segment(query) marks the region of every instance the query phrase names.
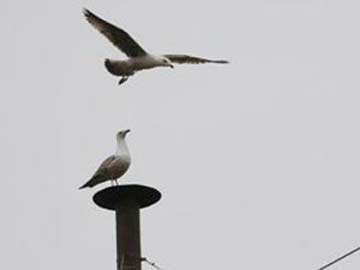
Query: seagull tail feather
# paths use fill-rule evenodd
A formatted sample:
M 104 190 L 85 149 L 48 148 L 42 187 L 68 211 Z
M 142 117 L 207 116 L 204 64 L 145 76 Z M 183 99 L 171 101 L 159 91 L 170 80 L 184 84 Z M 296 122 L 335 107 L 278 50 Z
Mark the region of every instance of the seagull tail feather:
M 111 60 L 106 58 L 104 62 L 105 68 L 106 66 L 107 71 L 116 76 L 120 75 L 116 73 L 114 69 L 114 65 L 113 65 Z
M 97 184 L 96 180 L 95 182 L 93 177 L 92 179 L 91 179 L 83 185 L 78 188 L 79 189 L 83 189 L 88 187 L 90 188 L 96 185 Z

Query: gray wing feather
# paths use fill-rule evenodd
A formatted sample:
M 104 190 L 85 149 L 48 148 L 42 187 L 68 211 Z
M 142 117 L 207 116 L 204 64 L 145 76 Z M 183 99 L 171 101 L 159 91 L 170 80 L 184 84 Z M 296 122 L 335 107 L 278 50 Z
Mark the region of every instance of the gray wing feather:
M 109 180 L 109 176 L 107 168 L 115 158 L 115 156 L 110 156 L 102 162 L 100 166 L 91 178 L 91 179 L 86 182 L 85 184 L 78 188 L 81 189 L 88 187 L 92 187 L 98 184 L 106 181 Z
M 116 158 L 116 156 L 114 154 L 103 161 L 100 166 L 95 173 L 92 178 L 99 176 L 109 177 L 108 174 L 108 170 L 111 165 L 111 164 Z
M 92 187 L 98 184 L 109 180 L 113 180 L 114 172 L 117 177 L 119 177 L 124 174 L 127 170 L 130 164 L 121 160 L 122 159 L 115 155 L 112 155 L 103 161 L 100 166 L 94 174 L 89 181 L 87 181 L 84 185 L 79 188 L 80 189 L 87 187 Z
M 188 63 L 189 64 L 194 64 L 213 63 L 225 64 L 229 63 L 228 61 L 224 60 L 213 60 L 197 57 L 186 55 L 181 55 L 169 54 L 165 54 L 167 55 L 163 55 L 167 58 L 172 62 L 180 64 Z
M 143 56 L 147 54 L 145 50 L 125 31 L 113 25 L 97 16 L 88 10 L 84 8 L 84 14 L 88 22 L 93 26 L 118 48 L 128 56 L 133 57 Z

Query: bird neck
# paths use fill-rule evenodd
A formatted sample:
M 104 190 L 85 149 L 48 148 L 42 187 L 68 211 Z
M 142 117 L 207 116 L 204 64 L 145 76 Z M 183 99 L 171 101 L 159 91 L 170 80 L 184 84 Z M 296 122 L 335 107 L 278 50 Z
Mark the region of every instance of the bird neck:
M 117 146 L 116 155 L 120 155 L 129 156 L 129 151 L 126 143 L 124 139 L 120 139 L 118 140 L 117 141 Z

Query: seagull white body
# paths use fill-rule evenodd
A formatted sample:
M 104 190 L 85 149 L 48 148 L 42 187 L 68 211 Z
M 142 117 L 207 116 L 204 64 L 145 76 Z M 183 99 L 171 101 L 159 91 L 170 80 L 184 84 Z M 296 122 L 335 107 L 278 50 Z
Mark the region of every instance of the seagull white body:
M 130 58 L 125 61 L 105 59 L 105 66 L 110 73 L 116 76 L 120 76 L 123 78 L 119 81 L 119 85 L 124 82 L 138 71 L 146 69 L 151 69 L 157 67 L 169 67 L 174 68 L 173 63 L 183 64 L 184 63 L 196 64 L 205 63 L 212 63 L 225 64 L 229 62 L 225 60 L 211 60 L 203 58 L 186 55 L 169 54 L 156 56 L 148 53 L 125 31 L 113 25 L 97 16 L 88 10 L 84 8 L 84 14 L 89 23 L 93 26 L 109 40 L 114 45 Z
M 124 175 L 127 171 L 131 163 L 131 159 L 130 155 L 125 139 L 126 134 L 131 130 L 119 131 L 116 137 L 117 142 L 117 146 L 115 154 L 110 156 L 102 162 L 100 166 L 90 180 L 85 183 L 84 185 L 79 188 L 80 189 L 87 187 L 92 187 L 98 184 L 108 181 L 115 181 L 117 184 L 117 179 Z
M 157 67 L 165 66 L 169 66 L 168 61 L 164 62 L 163 57 L 156 56 L 148 54 L 144 56 L 135 57 L 124 60 L 117 60 L 105 59 L 105 65 L 108 71 L 112 74 L 116 76 L 131 76 L 135 74 L 135 72 L 146 69 L 151 69 Z

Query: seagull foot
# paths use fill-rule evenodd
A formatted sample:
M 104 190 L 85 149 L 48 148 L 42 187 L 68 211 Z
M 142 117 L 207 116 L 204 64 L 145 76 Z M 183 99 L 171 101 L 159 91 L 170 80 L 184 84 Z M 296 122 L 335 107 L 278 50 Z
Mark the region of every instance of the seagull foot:
M 118 85 L 120 85 L 127 81 L 129 77 L 122 77 L 120 81 L 119 80 Z

